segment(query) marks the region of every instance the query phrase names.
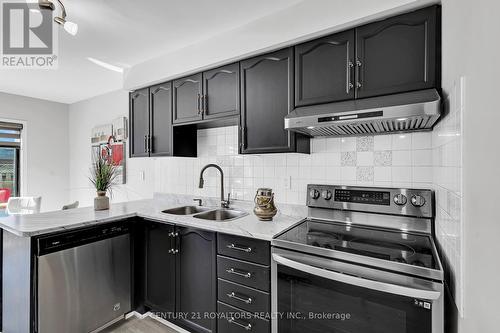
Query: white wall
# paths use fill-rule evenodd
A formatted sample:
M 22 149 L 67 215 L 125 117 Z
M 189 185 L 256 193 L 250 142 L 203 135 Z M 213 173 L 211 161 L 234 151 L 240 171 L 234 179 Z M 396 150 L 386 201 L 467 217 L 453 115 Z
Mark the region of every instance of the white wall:
M 0 93 L 0 118 L 23 122 L 26 126 L 23 130 L 25 139 L 22 143 L 22 154 L 24 158 L 21 165 L 22 171 L 21 195 L 32 196 L 42 196 L 42 211 L 56 210 L 67 204 L 69 171 L 68 152 L 70 146 L 68 134 L 68 105 L 15 95 Z
M 500 120 L 498 109 L 498 77 L 500 77 L 500 67 L 497 62 L 500 57 L 500 45 L 497 41 L 500 24 L 497 15 L 500 10 L 500 2 L 488 0 L 469 1 L 464 0 L 443 0 L 443 84 L 450 92 L 460 76 L 465 76 L 465 93 L 463 113 L 463 201 L 464 285 L 464 307 L 463 318 L 459 319 L 458 330 L 462 333 L 488 333 L 498 332 L 500 288 L 498 283 L 500 274 L 500 265 L 497 256 L 500 251 L 500 243 L 498 239 L 500 233 L 498 193 L 500 186 L 499 168 L 500 160 L 498 132 Z
M 128 92 L 118 91 L 73 104 L 69 105 L 69 131 L 71 135 L 71 149 L 69 153 L 70 187 L 70 196 L 71 201 L 79 200 L 82 206 L 92 206 L 95 191 L 88 179 L 92 158 L 90 138 L 92 128 L 97 125 L 110 123 L 114 119 L 121 116 L 128 116 Z M 114 188 L 112 201 L 116 202 L 128 200 L 133 200 L 152 197 L 153 191 L 153 161 L 149 159 L 127 159 L 127 184 Z M 145 175 L 144 181 L 140 176 L 142 171 Z

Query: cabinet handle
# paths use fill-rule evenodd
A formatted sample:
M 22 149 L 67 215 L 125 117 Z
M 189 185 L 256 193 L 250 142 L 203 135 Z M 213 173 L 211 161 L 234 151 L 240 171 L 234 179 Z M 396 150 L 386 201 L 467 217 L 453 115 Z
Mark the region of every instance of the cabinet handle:
M 246 298 L 238 296 L 235 292 L 230 292 L 232 293 L 227 294 L 228 297 L 245 303 L 247 304 L 251 304 L 253 302 L 252 298 L 248 297 Z
M 252 325 L 249 323 L 244 324 L 240 323 L 233 317 L 230 318 L 226 320 L 231 324 L 233 324 L 243 328 L 248 331 L 252 330 Z
M 199 93 L 197 96 L 198 100 L 197 101 L 197 107 L 198 115 L 202 114 L 201 113 L 201 96 Z
M 227 273 L 232 274 L 246 278 L 251 278 L 252 274 L 249 272 L 239 271 L 233 268 L 230 268 L 226 270 Z
M 361 69 L 362 63 L 359 59 L 356 59 L 356 80 L 357 78 L 356 87 L 358 89 L 362 87 Z
M 242 126 L 241 129 L 241 145 L 242 149 L 245 149 L 246 147 L 246 130 L 244 126 Z
M 148 150 L 148 137 L 146 134 L 144 137 L 144 150 L 147 154 Z
M 171 249 L 167 252 L 170 254 L 173 254 L 174 255 L 180 252 L 179 251 L 178 249 Z
M 178 232 L 169 232 L 168 235 L 170 237 L 178 237 Z
M 248 247 L 247 248 L 243 247 L 240 247 L 232 243 L 232 244 L 227 245 L 226 247 L 229 249 L 240 251 L 248 253 L 252 252 L 252 248 Z
M 203 99 L 203 113 L 206 114 L 208 110 L 208 95 L 202 95 L 204 96 Z
M 347 63 L 347 67 L 346 72 L 347 78 L 346 83 L 347 81 L 346 92 L 348 95 L 350 91 L 354 86 L 351 81 L 351 72 L 354 66 L 353 62 L 350 59 Z
M 148 135 L 147 138 L 147 151 L 149 154 L 152 150 L 152 137 Z

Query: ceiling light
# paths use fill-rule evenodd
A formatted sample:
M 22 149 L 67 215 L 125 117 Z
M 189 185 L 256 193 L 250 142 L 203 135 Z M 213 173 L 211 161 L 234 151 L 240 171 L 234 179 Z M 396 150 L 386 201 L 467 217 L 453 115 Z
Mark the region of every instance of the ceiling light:
M 110 64 L 97 59 L 91 57 L 87 57 L 88 60 L 102 67 L 116 72 L 123 73 L 123 68 L 116 66 Z
M 66 31 L 73 36 L 77 34 L 78 30 L 78 26 L 76 23 L 68 21 L 66 19 L 67 14 L 64 6 L 61 0 L 57 0 L 61 8 L 61 15 L 54 18 L 54 21 L 59 24 L 63 26 Z M 55 6 L 53 2 L 50 0 L 39 0 L 39 4 L 40 8 L 45 9 L 49 9 L 53 11 L 55 10 Z

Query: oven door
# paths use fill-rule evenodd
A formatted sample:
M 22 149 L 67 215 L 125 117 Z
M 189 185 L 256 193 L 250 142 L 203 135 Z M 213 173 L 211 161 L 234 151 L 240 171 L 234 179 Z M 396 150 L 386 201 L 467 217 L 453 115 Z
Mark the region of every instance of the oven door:
M 437 282 L 389 272 L 325 258 L 277 248 L 272 249 L 272 287 L 273 333 L 329 332 L 334 333 L 443 333 L 443 284 Z

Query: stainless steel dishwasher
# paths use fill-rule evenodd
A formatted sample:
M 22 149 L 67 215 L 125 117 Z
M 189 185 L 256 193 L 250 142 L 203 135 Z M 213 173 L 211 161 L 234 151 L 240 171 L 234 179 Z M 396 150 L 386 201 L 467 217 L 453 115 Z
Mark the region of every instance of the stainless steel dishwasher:
M 131 263 L 130 238 L 128 225 L 121 223 L 38 238 L 37 275 L 37 317 L 39 333 L 84 333 L 97 331 L 103 327 L 121 318 L 131 310 Z

